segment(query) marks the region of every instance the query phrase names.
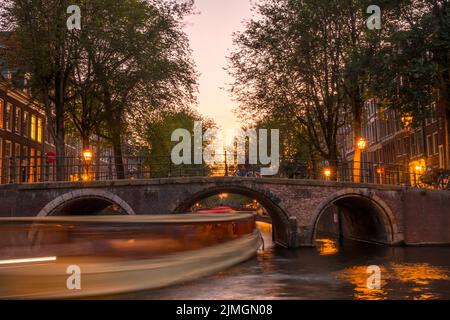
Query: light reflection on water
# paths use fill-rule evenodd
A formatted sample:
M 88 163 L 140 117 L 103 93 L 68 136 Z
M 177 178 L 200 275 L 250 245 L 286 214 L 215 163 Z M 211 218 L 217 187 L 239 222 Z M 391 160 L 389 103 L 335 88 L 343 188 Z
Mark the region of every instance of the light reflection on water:
M 296 250 L 290 250 L 273 245 L 270 224 L 258 223 L 259 228 L 262 232 L 265 245 L 264 250 L 259 250 L 255 258 L 218 274 L 199 280 L 157 290 L 123 295 L 113 298 L 128 299 L 192 299 L 196 300 L 207 299 L 450 299 L 450 247 L 391 247 L 346 241 L 342 245 L 331 239 L 320 239 L 316 248 L 303 248 Z M 381 270 L 381 288 L 377 290 L 367 289 L 367 267 L 371 265 L 378 265 Z
M 333 255 L 338 253 L 338 247 L 336 241 L 332 239 L 328 239 L 322 238 L 324 239 L 316 239 L 316 244 L 319 255 Z

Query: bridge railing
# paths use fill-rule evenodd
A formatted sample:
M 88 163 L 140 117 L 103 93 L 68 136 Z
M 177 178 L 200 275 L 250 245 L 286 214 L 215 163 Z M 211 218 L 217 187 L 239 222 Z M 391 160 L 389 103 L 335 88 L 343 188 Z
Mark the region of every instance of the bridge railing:
M 228 161 L 225 156 L 223 162 L 212 165 L 202 164 L 188 164 L 174 165 L 169 157 L 148 157 L 126 156 L 119 161 L 111 156 L 93 159 L 89 163 L 78 157 L 63 157 L 53 158 L 43 155 L 30 157 L 10 157 L 0 158 L 0 184 L 17 183 L 32 183 L 58 181 L 98 181 L 122 179 L 143 179 L 177 177 L 216 176 L 261 177 L 261 169 L 268 165 L 254 164 L 239 165 Z M 277 174 L 263 177 L 272 178 L 307 179 L 367 183 L 399 185 L 418 185 L 420 180 L 420 174 L 408 171 L 408 167 L 396 164 L 362 162 L 358 163 L 350 162 L 320 162 L 313 164 L 302 159 L 288 158 L 281 158 Z M 57 179 L 56 168 L 57 162 L 61 163 L 64 170 L 64 179 Z

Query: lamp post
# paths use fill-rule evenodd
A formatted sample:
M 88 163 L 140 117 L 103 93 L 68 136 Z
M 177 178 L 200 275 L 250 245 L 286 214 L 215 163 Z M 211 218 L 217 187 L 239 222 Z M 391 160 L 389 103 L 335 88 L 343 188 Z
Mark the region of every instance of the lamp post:
M 406 153 L 407 155 L 407 176 L 406 185 L 409 186 L 411 185 L 410 178 L 410 151 L 411 149 L 409 136 L 411 131 L 411 127 L 413 122 L 413 116 L 408 112 L 403 114 L 400 118 L 403 127 L 406 131 L 409 143 L 408 142 L 409 151 L 408 149 Z
M 357 146 L 359 150 L 363 151 L 365 150 L 367 145 L 367 141 L 362 137 L 360 137 L 357 143 Z
M 89 176 L 89 171 L 91 163 L 93 159 L 93 151 L 89 149 L 85 149 L 82 153 L 83 159 L 85 163 L 85 175 L 83 176 L 83 180 L 87 181 L 90 179 Z
M 357 141 L 357 147 L 360 152 L 361 152 L 360 161 L 358 164 L 354 163 L 354 167 L 355 165 L 356 167 L 354 171 L 354 175 L 355 175 L 353 180 L 356 182 L 361 182 L 362 179 L 360 179 L 361 176 L 364 177 L 361 173 L 361 165 L 363 157 L 362 158 L 363 152 L 367 146 L 367 141 L 362 137 L 360 137 Z
M 331 168 L 327 167 L 325 169 L 324 167 L 323 174 L 325 176 L 326 180 L 329 180 L 331 176 L 332 172 Z

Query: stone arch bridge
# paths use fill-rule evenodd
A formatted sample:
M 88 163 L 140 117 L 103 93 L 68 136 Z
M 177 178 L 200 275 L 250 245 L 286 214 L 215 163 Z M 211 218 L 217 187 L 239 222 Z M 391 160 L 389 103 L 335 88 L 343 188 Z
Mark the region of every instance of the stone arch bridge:
M 266 178 L 216 177 L 193 177 L 191 178 L 173 178 L 142 180 L 14 184 L 0 186 L 0 216 L 35 216 L 85 214 L 100 214 L 105 208 L 113 206 L 121 214 L 160 214 L 183 213 L 198 201 L 209 196 L 222 193 L 236 193 L 256 199 L 269 213 L 272 219 L 275 242 L 290 248 L 313 244 L 317 233 L 321 226 L 344 221 L 344 227 L 339 232 L 351 238 L 377 242 L 391 245 L 404 244 L 450 244 L 450 191 L 433 191 L 395 186 L 322 181 Z M 322 221 L 326 215 L 335 218 Z

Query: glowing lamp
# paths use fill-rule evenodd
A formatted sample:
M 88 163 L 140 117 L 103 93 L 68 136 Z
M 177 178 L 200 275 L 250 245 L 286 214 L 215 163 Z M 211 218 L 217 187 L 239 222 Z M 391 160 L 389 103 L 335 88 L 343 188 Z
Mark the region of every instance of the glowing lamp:
M 361 151 L 365 149 L 367 145 L 367 141 L 362 137 L 357 141 L 357 146 L 360 151 L 361 149 Z
M 413 121 L 413 116 L 409 113 L 407 113 L 402 116 L 401 117 L 401 121 L 404 127 L 406 128 L 410 127 Z
M 93 151 L 89 149 L 85 149 L 87 150 L 84 150 L 82 154 L 83 156 L 84 161 L 87 163 L 91 162 L 93 158 Z

